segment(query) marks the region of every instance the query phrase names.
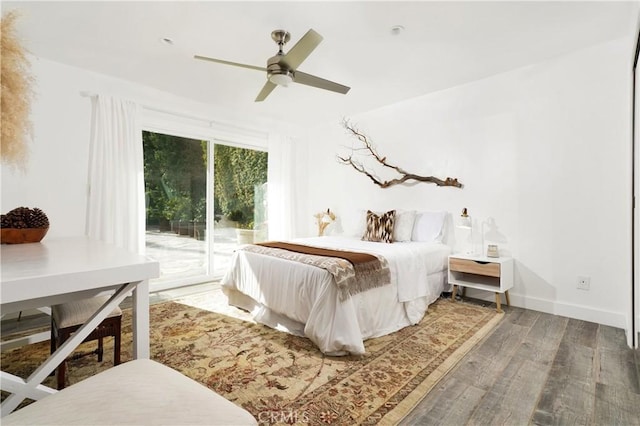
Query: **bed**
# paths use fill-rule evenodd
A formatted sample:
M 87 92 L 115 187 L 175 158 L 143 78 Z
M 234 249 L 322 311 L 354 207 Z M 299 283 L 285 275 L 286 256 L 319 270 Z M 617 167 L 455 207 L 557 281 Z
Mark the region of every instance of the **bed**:
M 447 283 L 447 259 L 452 249 L 438 238 L 427 241 L 403 240 L 387 244 L 380 242 L 364 241 L 359 238 L 339 236 L 325 236 L 292 240 L 297 244 L 314 247 L 369 253 L 386 261 L 389 272 L 389 283 L 344 297 L 336 283 L 335 277 L 325 269 L 312 265 L 242 249 L 236 250 L 232 256 L 231 264 L 222 281 L 222 289 L 229 299 L 230 304 L 251 312 L 255 320 L 270 327 L 308 338 L 325 354 L 335 356 L 351 354 L 360 355 L 365 353 L 364 340 L 388 334 L 420 321 L 430 305 L 449 287 Z

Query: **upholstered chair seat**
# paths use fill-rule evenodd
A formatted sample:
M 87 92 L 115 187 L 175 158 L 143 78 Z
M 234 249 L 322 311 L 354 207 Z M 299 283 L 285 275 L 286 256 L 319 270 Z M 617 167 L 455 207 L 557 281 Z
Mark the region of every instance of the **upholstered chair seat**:
M 76 331 L 108 300 L 109 296 L 100 296 L 91 298 L 52 306 L 51 325 L 51 354 L 59 347 Z M 114 365 L 118 365 L 120 361 L 121 331 L 122 310 L 117 306 L 89 335 L 83 342 L 98 340 L 98 348 L 94 351 L 87 354 L 74 355 L 74 358 L 97 353 L 99 363 L 103 361 L 103 338 L 113 336 L 114 340 Z M 66 360 L 57 367 L 57 387 L 62 390 L 65 386 Z

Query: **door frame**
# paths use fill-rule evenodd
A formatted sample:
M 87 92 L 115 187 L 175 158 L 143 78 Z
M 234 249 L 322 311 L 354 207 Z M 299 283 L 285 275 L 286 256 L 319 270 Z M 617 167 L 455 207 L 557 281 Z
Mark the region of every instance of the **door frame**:
M 640 262 L 640 215 L 639 211 L 636 207 L 637 200 L 640 199 L 640 175 L 637 168 L 640 163 L 640 150 L 638 146 L 640 135 L 640 131 L 637 117 L 640 113 L 638 104 L 640 101 L 638 80 L 640 76 L 638 72 L 638 66 L 640 51 L 640 29 L 637 25 L 637 35 L 633 65 L 632 90 L 632 192 L 632 230 L 631 235 L 632 239 L 631 256 L 632 261 L 631 270 L 632 277 L 631 296 L 632 301 L 631 306 L 631 345 L 635 348 L 639 348 L 640 334 L 640 269 L 638 266 Z

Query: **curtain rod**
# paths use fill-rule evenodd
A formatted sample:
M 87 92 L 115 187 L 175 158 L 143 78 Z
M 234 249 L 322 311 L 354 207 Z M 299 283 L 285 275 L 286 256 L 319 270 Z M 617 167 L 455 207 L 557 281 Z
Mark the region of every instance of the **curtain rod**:
M 143 108 L 150 111 L 168 114 L 188 119 L 200 121 L 207 123 L 212 128 L 214 124 L 221 126 L 234 128 L 240 131 L 247 132 L 247 131 L 256 133 L 267 136 L 267 132 L 261 131 L 255 129 L 243 127 L 228 123 L 220 122 L 206 118 L 167 109 L 160 108 L 135 101 Z M 80 91 L 80 95 L 84 97 L 94 98 L 99 96 L 99 94 L 95 92 L 85 91 Z

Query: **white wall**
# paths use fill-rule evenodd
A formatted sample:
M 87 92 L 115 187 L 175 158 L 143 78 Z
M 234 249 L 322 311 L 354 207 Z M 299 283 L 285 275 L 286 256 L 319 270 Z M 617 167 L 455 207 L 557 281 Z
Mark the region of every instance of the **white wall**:
M 47 237 L 84 235 L 85 227 L 87 181 L 91 112 L 91 99 L 80 95 L 82 91 L 113 95 L 136 101 L 144 105 L 166 109 L 190 116 L 203 117 L 214 121 L 215 133 L 210 125 L 201 121 L 184 119 L 146 110 L 145 121 L 158 131 L 170 128 L 175 131 L 177 119 L 179 127 L 193 137 L 217 136 L 228 140 L 231 136 L 243 142 L 254 140 L 256 134 L 269 132 L 276 127 L 278 132 L 288 131 L 286 126 L 256 120 L 251 121 L 239 111 L 221 111 L 214 106 L 194 102 L 136 84 L 40 58 L 31 58 L 36 94 L 32 107 L 33 139 L 30 145 L 30 157 L 25 171 L 2 165 L 2 189 L 0 210 L 4 213 L 18 206 L 39 207 L 49 216 L 51 226 Z
M 424 183 L 380 189 L 364 176 L 336 161 L 336 153 L 347 154 L 353 141 L 337 122 L 309 132 L 308 208 L 301 212 L 300 223 L 307 223 L 307 236 L 314 232 L 312 213 L 330 207 L 347 223 L 357 209 L 385 210 L 390 209 L 446 210 L 456 219 L 463 207 L 467 207 L 477 226 L 484 220 L 495 220 L 501 252 L 512 254 L 516 261 L 516 286 L 509 292 L 514 305 L 627 328 L 630 314 L 631 225 L 631 138 L 630 125 L 632 43 L 626 39 L 602 44 L 539 64 L 389 106 L 353 117 L 351 121 L 373 140 L 379 152 L 391 163 L 417 174 L 457 177 L 465 188 L 438 187 Z M 578 290 L 575 285 L 579 274 L 591 277 L 591 291 Z M 459 250 L 463 239 L 458 235 L 455 244 Z
M 49 217 L 51 224 L 49 235 L 63 234 L 80 235 L 84 234 L 85 214 L 85 197 L 87 180 L 89 125 L 91 114 L 89 99 L 80 97 L 79 89 L 87 89 L 69 67 L 49 66 L 47 62 L 32 58 L 32 71 L 36 79 L 36 97 L 32 105 L 33 140 L 29 146 L 29 160 L 24 171 L 2 165 L 2 199 L 1 208 L 4 213 L 18 206 L 41 207 Z

